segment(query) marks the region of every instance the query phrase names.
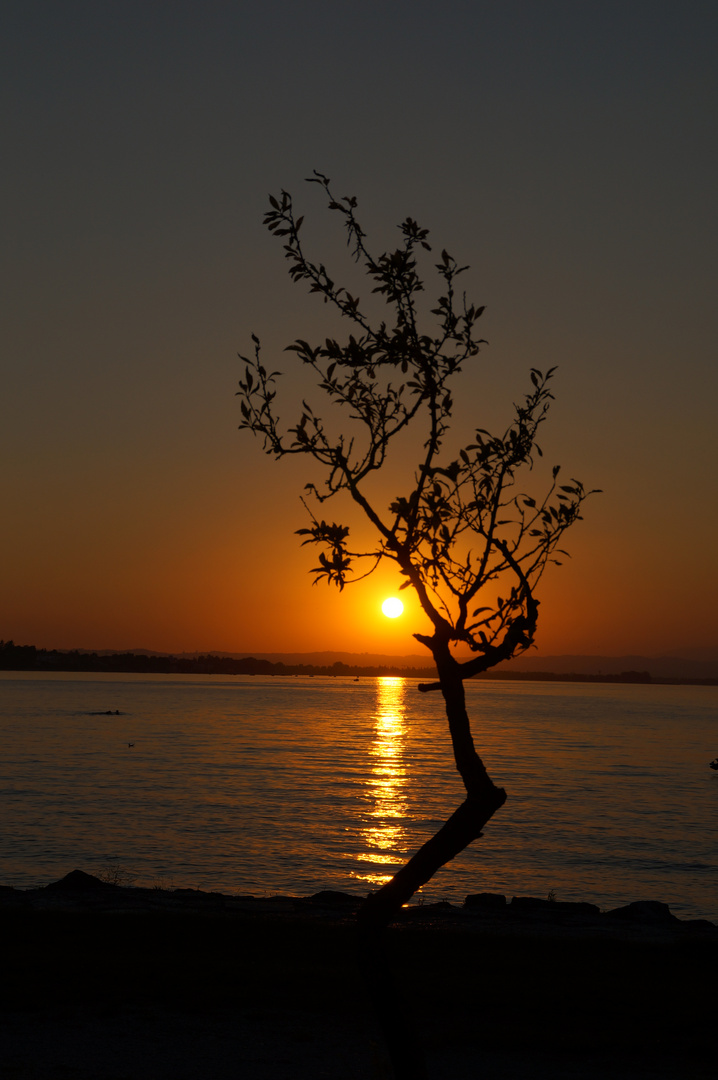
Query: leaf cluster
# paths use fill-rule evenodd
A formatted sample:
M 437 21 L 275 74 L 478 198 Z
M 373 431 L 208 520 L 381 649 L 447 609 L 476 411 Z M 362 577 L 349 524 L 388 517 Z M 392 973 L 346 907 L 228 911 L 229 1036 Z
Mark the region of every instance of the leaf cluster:
M 370 573 L 382 558 L 394 560 L 407 585 L 413 587 L 434 628 L 432 638 L 418 637 L 432 648 L 460 641 L 477 653 L 477 671 L 530 645 L 538 618 L 534 589 L 548 562 L 556 562 L 563 533 L 577 520 L 588 493 L 577 479 L 558 485 L 558 466 L 540 500 L 522 490 L 522 479 L 541 452 L 536 440 L 553 396 L 549 387 L 555 370 L 530 370 L 532 389 L 514 410 L 514 420 L 501 436 L 476 427 L 473 438 L 451 461 L 442 453 L 453 412 L 452 382 L 486 342 L 475 333 L 483 309 L 457 293 L 456 279 L 467 270 L 444 250 L 434 268 L 442 288 L 431 313 L 435 321 L 429 331 L 420 323 L 418 297 L 425 289 L 418 256 L 431 252 L 427 231 L 409 217 L 400 224 L 400 245 L 375 257 L 369 250 L 354 196 L 335 198 L 328 178 L 317 172 L 309 180 L 323 189 L 329 211 L 341 217 L 351 255 L 362 267 L 372 292 L 386 301 L 387 318 L 371 320 L 360 298 L 335 282 L 323 264 L 309 258 L 300 235 L 303 223 L 287 191 L 272 197 L 264 221 L 270 232 L 282 240 L 291 278 L 335 308 L 350 326 L 346 339 L 327 338 L 315 344 L 299 339 L 287 347 L 313 374 L 327 401 L 341 408 L 349 421 L 336 435 L 304 400 L 297 421 L 283 428 L 274 408 L 279 372 L 264 368 L 259 339 L 253 334 L 254 355 L 241 357 L 246 367 L 238 385 L 243 428 L 262 438 L 265 451 L 276 458 L 303 453 L 323 467 L 322 485 L 307 484 L 306 494 L 321 503 L 343 490 L 357 503 L 376 530 L 377 543 L 371 550 L 351 551 L 348 527 L 318 519 L 310 512 L 311 526 L 298 532 L 321 550 L 314 577 L 340 586 L 360 578 L 354 567 L 358 560 L 371 559 Z M 423 447 L 408 489 L 382 510 L 367 496 L 367 477 L 382 468 L 393 442 L 410 425 L 423 425 Z

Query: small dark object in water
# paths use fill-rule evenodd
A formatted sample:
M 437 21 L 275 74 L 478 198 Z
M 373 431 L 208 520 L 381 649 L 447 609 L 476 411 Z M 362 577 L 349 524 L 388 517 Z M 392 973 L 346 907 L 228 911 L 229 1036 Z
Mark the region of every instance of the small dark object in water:
M 718 758 L 715 758 L 709 765 L 710 768 L 714 770 L 718 770 Z
M 131 748 L 135 746 L 135 743 L 133 742 L 128 742 L 128 748 Z

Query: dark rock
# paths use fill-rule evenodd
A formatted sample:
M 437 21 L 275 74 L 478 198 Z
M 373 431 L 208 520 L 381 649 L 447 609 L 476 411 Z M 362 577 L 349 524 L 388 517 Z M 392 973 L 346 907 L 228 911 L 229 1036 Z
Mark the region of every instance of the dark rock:
M 85 892 L 112 889 L 116 887 L 76 868 L 61 879 L 48 885 L 47 889 L 55 891 L 60 891 Z
M 600 907 L 596 904 L 588 902 L 573 902 L 565 904 L 566 908 L 578 914 L 582 914 L 600 916 L 601 912 Z
M 530 897 L 513 897 L 510 906 L 511 913 L 516 914 L 536 916 L 563 923 L 595 918 L 600 916 L 600 910 L 597 905 L 586 902 L 559 901 Z
M 509 904 L 512 909 L 529 910 L 539 910 L 543 911 L 547 909 L 551 910 L 556 909 L 557 905 L 556 901 L 533 897 L 528 897 L 514 896 Z
M 362 898 L 344 892 L 332 890 L 323 890 L 309 897 L 311 901 L 317 903 L 333 906 L 347 906 L 351 905 L 355 906 L 361 902 Z
M 464 908 L 504 908 L 506 905 L 506 899 L 505 895 L 485 892 L 484 893 L 472 894 L 466 896 L 464 903 Z
M 597 905 L 587 902 L 556 901 L 552 903 L 552 907 L 557 909 L 562 915 L 597 916 L 601 914 L 600 909 Z
M 605 912 L 605 917 L 647 924 L 674 923 L 680 921 L 671 913 L 668 904 L 659 901 L 635 901 L 625 906 Z

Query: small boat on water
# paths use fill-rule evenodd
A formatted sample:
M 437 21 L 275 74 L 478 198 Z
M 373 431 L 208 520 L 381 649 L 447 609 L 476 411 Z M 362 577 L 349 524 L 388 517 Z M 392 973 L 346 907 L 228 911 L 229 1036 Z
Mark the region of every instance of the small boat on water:
M 714 770 L 718 770 L 718 758 L 715 758 L 710 764 L 709 762 L 709 767 Z

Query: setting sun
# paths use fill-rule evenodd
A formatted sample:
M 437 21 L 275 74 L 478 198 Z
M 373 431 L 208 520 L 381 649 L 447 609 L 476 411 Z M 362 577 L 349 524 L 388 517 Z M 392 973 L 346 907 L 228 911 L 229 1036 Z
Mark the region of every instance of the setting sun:
M 397 598 L 392 597 L 385 600 L 382 605 L 382 613 L 389 618 L 396 618 L 403 613 L 404 607 L 402 601 Z

